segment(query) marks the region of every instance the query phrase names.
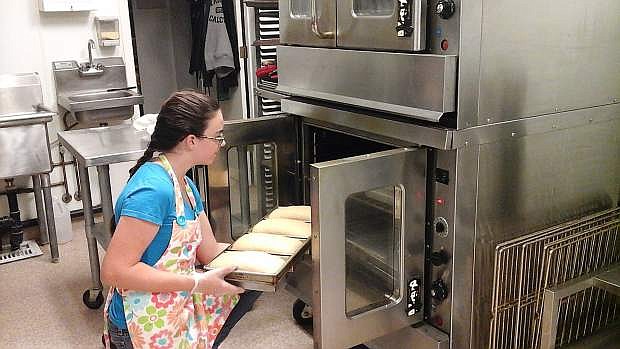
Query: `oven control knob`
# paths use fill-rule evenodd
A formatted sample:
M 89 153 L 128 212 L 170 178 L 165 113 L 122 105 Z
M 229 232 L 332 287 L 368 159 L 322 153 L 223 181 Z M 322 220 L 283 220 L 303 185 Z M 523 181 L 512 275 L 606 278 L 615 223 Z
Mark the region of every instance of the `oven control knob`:
M 448 296 L 448 292 L 447 287 L 443 281 L 442 279 L 436 279 L 431 286 L 430 293 L 431 297 L 435 300 L 439 302 L 441 302 L 447 298 Z
M 434 231 L 438 236 L 442 238 L 446 238 L 448 235 L 448 225 L 449 227 L 447 220 L 443 217 L 437 217 L 434 221 L 433 223 L 434 227 L 433 226 Z
M 455 10 L 455 4 L 453 0 L 440 0 L 437 4 L 435 10 L 437 15 L 444 19 L 448 19 L 454 14 Z
M 441 251 L 436 251 L 431 253 L 430 258 L 432 265 L 436 266 L 440 266 L 448 263 L 449 259 L 449 258 L 448 254 L 443 250 L 439 250 Z

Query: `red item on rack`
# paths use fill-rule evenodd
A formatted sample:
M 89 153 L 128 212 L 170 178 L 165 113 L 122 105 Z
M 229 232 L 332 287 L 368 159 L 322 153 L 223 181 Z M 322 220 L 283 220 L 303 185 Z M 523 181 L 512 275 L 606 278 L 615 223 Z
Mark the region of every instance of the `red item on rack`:
M 277 65 L 272 64 L 268 64 L 257 69 L 256 71 L 256 75 L 260 80 L 260 78 L 269 77 L 273 78 L 273 75 L 276 75 L 277 80 L 277 74 L 276 74 L 277 70 Z

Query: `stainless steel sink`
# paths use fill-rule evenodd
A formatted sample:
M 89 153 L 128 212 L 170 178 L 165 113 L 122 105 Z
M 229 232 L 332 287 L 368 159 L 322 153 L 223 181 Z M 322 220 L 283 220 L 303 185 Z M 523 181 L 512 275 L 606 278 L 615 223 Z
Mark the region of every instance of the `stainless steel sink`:
M 116 120 L 122 120 L 130 118 L 133 114 L 133 106 L 137 104 L 141 104 L 144 100 L 143 96 L 131 91 L 91 91 L 91 92 L 68 95 L 60 95 L 58 99 L 59 105 L 74 115 L 77 122 L 86 123 L 100 122 Z
M 89 76 L 80 75 L 80 66 L 74 61 L 62 61 L 53 63 L 54 73 L 57 90 L 57 103 L 65 111 L 82 127 L 91 127 L 131 118 L 134 112 L 133 106 L 144 103 L 143 96 L 129 89 L 123 90 L 127 85 L 124 63 L 120 57 L 109 57 L 105 58 L 94 59 L 92 64 L 101 67 L 100 74 Z M 64 127 L 68 127 L 67 122 Z

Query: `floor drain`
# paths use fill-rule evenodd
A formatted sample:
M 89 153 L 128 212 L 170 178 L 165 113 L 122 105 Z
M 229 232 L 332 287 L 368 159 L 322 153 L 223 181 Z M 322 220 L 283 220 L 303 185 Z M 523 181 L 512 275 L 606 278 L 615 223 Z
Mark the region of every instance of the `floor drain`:
M 3 264 L 32 257 L 35 257 L 43 254 L 37 243 L 33 240 L 29 240 L 23 242 L 18 250 L 7 252 L 0 253 L 0 264 Z

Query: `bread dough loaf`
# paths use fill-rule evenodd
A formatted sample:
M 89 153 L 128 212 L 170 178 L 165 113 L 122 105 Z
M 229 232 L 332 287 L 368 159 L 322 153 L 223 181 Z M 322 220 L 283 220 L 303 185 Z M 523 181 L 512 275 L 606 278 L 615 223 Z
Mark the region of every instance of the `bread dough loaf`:
M 298 239 L 271 234 L 259 233 L 250 233 L 242 236 L 234 242 L 231 248 L 232 250 L 249 251 L 262 251 L 270 253 L 285 255 L 293 255 L 297 250 L 303 246 L 303 242 Z
M 237 266 L 239 271 L 254 272 L 269 274 L 274 275 L 281 271 L 285 264 L 285 262 L 283 258 L 265 252 L 255 251 L 225 251 L 212 261 L 208 266 L 212 268 L 218 268 L 232 266 Z
M 309 238 L 311 234 L 311 224 L 303 221 L 291 219 L 277 218 L 270 218 L 258 222 L 252 229 L 252 233 L 265 233 L 288 236 L 302 238 Z
M 311 206 L 283 206 L 277 208 L 270 213 L 268 217 L 271 218 L 282 218 L 293 219 L 307 222 L 311 221 Z

